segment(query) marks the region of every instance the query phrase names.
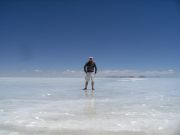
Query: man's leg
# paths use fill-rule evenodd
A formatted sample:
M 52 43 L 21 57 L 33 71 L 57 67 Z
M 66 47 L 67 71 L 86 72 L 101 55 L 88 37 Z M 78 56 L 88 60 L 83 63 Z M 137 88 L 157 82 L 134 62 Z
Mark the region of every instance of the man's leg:
M 94 81 L 92 79 L 91 83 L 92 87 L 92 90 L 96 90 L 94 88 Z
M 88 81 L 85 82 L 85 86 L 84 90 L 87 90 L 88 82 Z
M 91 82 L 92 90 L 96 90 L 94 88 L 94 73 L 91 73 Z
M 90 76 L 88 72 L 85 77 L 86 82 L 85 80 L 85 86 L 84 90 L 87 90 L 89 79 L 90 81 Z

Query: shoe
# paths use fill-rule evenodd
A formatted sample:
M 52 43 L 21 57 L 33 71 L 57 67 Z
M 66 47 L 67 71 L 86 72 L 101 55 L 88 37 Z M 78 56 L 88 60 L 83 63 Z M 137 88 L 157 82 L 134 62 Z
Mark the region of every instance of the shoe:
M 87 88 L 82 89 L 85 90 L 87 90 Z

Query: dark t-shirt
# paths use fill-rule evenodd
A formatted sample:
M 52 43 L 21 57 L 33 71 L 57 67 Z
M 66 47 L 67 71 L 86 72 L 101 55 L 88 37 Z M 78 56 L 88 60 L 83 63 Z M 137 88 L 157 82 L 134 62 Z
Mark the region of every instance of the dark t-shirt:
M 84 72 L 94 72 L 94 68 L 95 70 L 95 74 L 97 71 L 96 63 L 94 62 L 87 62 L 84 66 Z

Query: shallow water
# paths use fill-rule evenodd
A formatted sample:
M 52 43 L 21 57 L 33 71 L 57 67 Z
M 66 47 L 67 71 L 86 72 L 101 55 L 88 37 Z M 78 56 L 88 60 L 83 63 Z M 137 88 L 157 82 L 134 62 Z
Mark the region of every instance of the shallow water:
M 97 78 L 95 84 L 96 89 L 93 93 L 90 89 L 86 91 L 82 90 L 84 86 L 84 78 L 0 78 L 0 135 L 85 135 L 83 134 L 90 135 L 179 135 L 180 121 L 180 78 L 147 78 L 143 79 L 133 78 L 130 79 L 126 78 Z

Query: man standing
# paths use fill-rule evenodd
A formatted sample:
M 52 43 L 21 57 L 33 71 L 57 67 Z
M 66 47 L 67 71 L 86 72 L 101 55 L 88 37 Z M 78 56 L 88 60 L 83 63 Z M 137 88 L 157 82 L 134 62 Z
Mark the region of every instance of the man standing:
M 84 66 L 84 71 L 86 74 L 85 81 L 86 79 L 85 86 L 84 90 L 87 90 L 88 83 L 91 78 L 91 82 L 92 90 L 94 90 L 94 72 L 96 74 L 97 73 L 97 69 L 96 64 L 93 60 L 93 57 L 89 57 L 88 63 L 87 61 L 86 64 Z

